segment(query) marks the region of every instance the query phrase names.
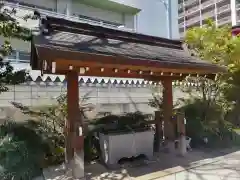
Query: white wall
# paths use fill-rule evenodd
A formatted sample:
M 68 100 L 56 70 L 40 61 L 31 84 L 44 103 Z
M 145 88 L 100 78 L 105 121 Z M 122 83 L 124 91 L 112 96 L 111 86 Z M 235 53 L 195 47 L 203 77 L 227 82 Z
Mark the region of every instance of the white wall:
M 4 40 L 10 40 L 12 48 L 16 50 L 24 51 L 29 52 L 30 52 L 30 42 L 18 40 L 19 39 L 14 39 L 4 38 L 0 36 L 0 44 L 1 46 L 4 42 Z
M 168 35 L 167 20 L 167 16 L 166 9 L 162 1 L 169 1 L 167 0 L 111 0 L 113 1 L 141 9 L 137 17 L 137 32 L 150 35 L 163 37 L 167 37 Z M 171 36 L 175 39 L 179 39 L 178 26 L 178 4 L 177 0 L 169 0 L 171 8 L 171 16 L 172 32 L 173 36 Z
M 116 23 L 123 24 L 128 28 L 134 28 L 134 15 L 130 15 L 128 14 L 104 10 L 97 8 L 89 6 L 82 4 L 79 3 L 79 1 L 75 0 L 73 1 L 72 2 L 72 9 L 71 7 L 72 14 L 88 16 L 89 17 L 95 18 Z
M 166 1 L 170 6 L 170 32 L 173 39 L 179 39 L 178 24 L 178 0 L 111 0 L 118 3 L 137 8 L 142 10 L 137 14 L 136 22 L 134 22 L 134 16 L 129 16 L 125 15 L 125 25 L 129 28 L 133 28 L 135 23 L 137 30 L 137 32 L 150 35 L 164 37 L 168 37 L 169 33 L 167 13 L 163 1 Z M 123 23 L 123 14 L 104 10 L 80 4 L 80 1 L 74 0 L 70 4 L 71 0 L 58 0 L 58 6 L 65 7 L 67 3 L 72 5 L 70 9 L 73 13 L 80 14 L 88 16 L 102 19 L 115 22 Z M 60 11 L 63 12 L 63 10 L 59 8 Z
M 57 0 L 57 12 L 65 14 L 66 12 L 67 7 L 71 13 L 72 4 L 70 0 L 69 1 L 63 0 Z
M 69 15 L 74 13 L 97 18 L 105 20 L 114 22 L 123 23 L 129 28 L 133 28 L 134 24 L 136 25 L 137 32 L 150 35 L 164 37 L 168 37 L 168 21 L 166 9 L 164 5 L 163 1 L 169 2 L 170 8 L 170 21 L 171 27 L 170 25 L 171 30 L 172 38 L 177 39 L 179 38 L 178 25 L 178 4 L 177 0 L 111 0 L 119 3 L 129 6 L 137 8 L 141 10 L 138 14 L 136 18 L 133 16 L 125 14 L 103 10 L 89 6 L 84 5 L 80 3 L 82 1 L 72 0 L 37 0 L 31 1 L 33 0 L 22 0 L 22 1 L 50 8 L 56 9 L 60 13 L 66 13 L 66 8 L 70 9 L 69 10 Z M 25 25 L 28 25 L 32 27 L 37 26 L 36 22 L 21 22 Z M 125 22 L 122 21 L 125 19 Z
M 104 10 L 97 8 L 96 8 L 82 4 L 79 3 L 79 1 L 74 1 L 72 5 L 72 12 L 73 14 L 82 15 L 94 18 L 102 19 L 108 21 L 114 22 L 122 24 L 123 22 L 123 14 L 115 12 Z
M 171 9 L 170 13 L 171 12 L 170 18 L 171 24 L 170 28 L 171 28 L 172 35 L 172 39 L 179 39 L 180 37 L 179 31 L 178 20 L 178 0 L 169 0 Z

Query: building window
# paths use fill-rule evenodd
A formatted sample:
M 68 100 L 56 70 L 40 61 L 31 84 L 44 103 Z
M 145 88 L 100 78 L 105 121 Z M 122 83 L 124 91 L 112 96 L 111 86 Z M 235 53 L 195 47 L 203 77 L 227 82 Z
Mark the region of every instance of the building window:
M 14 63 L 19 62 L 29 63 L 30 61 L 30 53 L 25 51 L 21 51 L 13 50 L 11 54 L 4 59 L 6 60 Z
M 19 57 L 18 58 L 20 62 L 30 62 L 30 53 L 29 52 L 19 51 Z
M 74 16 L 78 16 L 80 20 L 87 21 L 90 23 L 95 23 L 106 26 L 116 28 L 120 28 L 118 27 L 125 26 L 123 24 L 112 22 L 96 18 L 94 18 L 82 15 L 77 14 L 73 14 Z

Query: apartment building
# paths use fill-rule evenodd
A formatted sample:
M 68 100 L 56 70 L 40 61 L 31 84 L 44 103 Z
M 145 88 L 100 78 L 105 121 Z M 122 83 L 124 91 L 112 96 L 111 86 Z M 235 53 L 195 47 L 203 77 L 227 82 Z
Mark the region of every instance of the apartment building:
M 18 11 L 16 17 L 20 17 L 30 13 L 36 10 L 42 14 L 70 19 L 76 21 L 129 31 L 156 36 L 167 37 L 175 39 L 179 39 L 177 10 L 178 6 L 177 1 L 167 0 L 85 0 L 4 0 L 5 7 L 10 8 L 14 8 Z M 4 60 L 11 61 L 15 69 L 28 69 L 30 76 L 28 82 L 23 84 L 9 87 L 10 91 L 0 94 L 0 105 L 2 108 L 0 116 L 4 117 L 8 116 L 20 117 L 19 112 L 12 111 L 10 101 L 20 102 L 29 106 L 39 106 L 51 104 L 55 102 L 55 98 L 66 91 L 66 87 L 65 76 L 45 75 L 41 76 L 40 72 L 31 70 L 29 65 L 30 53 L 30 43 L 21 41 L 16 39 L 11 39 L 14 52 Z M 90 98 L 89 102 L 96 105 L 96 112 L 110 112 L 119 113 L 139 110 L 148 113 L 154 112 L 147 104 L 152 95 L 149 86 L 152 82 L 146 82 L 142 80 L 130 79 L 117 79 L 90 77 L 79 77 L 79 84 L 80 92 L 84 93 L 89 93 Z M 29 28 L 38 32 L 39 20 L 28 20 L 27 22 L 19 19 L 20 24 Z M 0 43 L 4 39 L 0 37 Z
M 206 21 L 206 19 L 211 19 L 215 22 L 217 26 L 230 25 L 236 25 L 240 20 L 240 6 L 238 2 L 238 0 L 180 0 L 178 1 L 179 5 L 178 10 L 179 16 L 178 20 L 179 26 L 180 37 L 183 37 L 187 29 L 196 26 L 202 26 Z

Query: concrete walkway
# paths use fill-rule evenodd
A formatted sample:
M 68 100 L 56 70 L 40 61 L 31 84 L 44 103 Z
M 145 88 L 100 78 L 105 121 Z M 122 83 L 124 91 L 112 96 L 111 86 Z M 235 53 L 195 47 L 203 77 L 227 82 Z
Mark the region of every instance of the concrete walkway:
M 177 173 L 160 178 L 154 179 L 157 180 L 240 180 L 240 151 L 234 153 L 223 156 L 221 160 L 208 164 L 190 169 Z
M 99 164 L 93 164 L 85 167 L 86 179 L 89 180 L 240 180 L 240 149 L 230 149 L 223 151 L 214 151 L 210 152 L 194 151 L 189 153 L 185 158 L 172 155 L 164 154 L 162 153 L 156 156 L 155 162 L 149 162 L 142 164 L 135 165 L 134 167 L 123 167 L 117 170 L 108 170 L 103 166 Z M 54 173 L 46 173 L 47 171 L 43 174 L 49 174 L 49 176 L 44 178 L 47 180 L 65 180 L 69 179 L 61 173 L 57 175 Z

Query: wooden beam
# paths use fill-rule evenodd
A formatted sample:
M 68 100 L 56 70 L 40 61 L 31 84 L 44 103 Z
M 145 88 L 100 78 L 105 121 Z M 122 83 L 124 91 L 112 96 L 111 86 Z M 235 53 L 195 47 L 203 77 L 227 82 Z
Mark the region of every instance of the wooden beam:
M 109 54 L 100 54 L 88 53 L 76 51 L 61 50 L 53 49 L 45 47 L 38 47 L 37 50 L 38 50 L 39 58 L 47 60 L 54 61 L 63 65 L 71 65 L 81 67 L 85 66 L 89 67 L 94 66 L 117 68 L 115 67 L 126 69 L 131 67 L 137 70 L 150 70 L 158 72 L 167 72 L 189 74 L 187 73 L 196 74 L 210 74 L 219 73 L 221 68 L 213 65 L 209 66 L 202 66 L 201 64 L 169 62 L 165 62 L 156 60 L 155 61 L 146 59 L 142 59 L 136 58 L 117 56 Z
M 189 75 L 189 73 L 181 72 L 182 73 L 177 72 L 173 69 L 167 69 L 157 68 L 157 69 L 150 67 L 136 66 L 128 65 L 130 66 L 122 65 L 106 64 L 98 63 L 84 62 L 80 60 L 79 61 L 71 60 L 59 60 L 59 59 L 55 61 L 48 61 L 47 65 L 49 65 L 46 71 L 42 71 L 45 73 L 51 74 L 52 72 L 52 62 L 56 63 L 56 68 L 55 73 L 60 74 L 67 74 L 70 66 L 73 67 L 74 70 L 79 72 L 80 68 L 86 68 L 89 70 L 86 70 L 84 74 L 78 74 L 81 76 L 95 76 L 106 77 L 133 78 L 137 78 L 144 79 L 149 81 L 158 82 L 167 78 L 171 78 L 173 80 L 180 80 L 178 81 L 184 80 L 185 77 Z M 215 79 L 215 74 L 209 74 L 208 73 L 207 78 L 211 79 Z M 195 72 L 190 76 L 195 77 L 200 76 L 206 76 L 203 74 L 196 74 Z M 105 71 L 101 71 L 102 68 Z M 141 74 L 138 72 L 142 72 Z

